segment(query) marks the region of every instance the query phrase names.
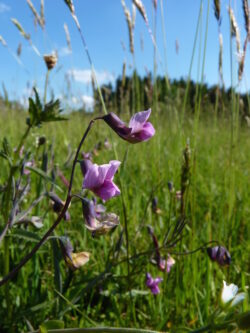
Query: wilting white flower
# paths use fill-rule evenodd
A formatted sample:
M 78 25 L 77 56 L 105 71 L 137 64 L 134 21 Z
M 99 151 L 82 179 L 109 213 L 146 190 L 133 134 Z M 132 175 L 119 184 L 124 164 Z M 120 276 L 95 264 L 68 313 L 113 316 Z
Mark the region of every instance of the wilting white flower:
M 241 292 L 243 293 L 236 294 L 238 293 L 238 286 L 234 284 L 227 285 L 227 284 L 224 280 L 223 283 L 223 287 L 221 295 L 221 299 L 223 303 L 225 305 L 231 302 L 230 307 L 234 306 L 243 301 L 245 297 L 245 293 Z

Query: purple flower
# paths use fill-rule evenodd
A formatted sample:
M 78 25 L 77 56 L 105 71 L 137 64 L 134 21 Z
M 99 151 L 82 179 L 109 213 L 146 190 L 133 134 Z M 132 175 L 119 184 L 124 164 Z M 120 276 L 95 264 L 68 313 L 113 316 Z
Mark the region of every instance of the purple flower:
M 23 172 L 25 175 L 29 175 L 31 171 L 28 169 L 26 168 L 29 167 L 27 168 L 32 167 L 35 165 L 34 161 L 27 161 L 26 163 L 25 161 L 23 168 Z
M 53 192 L 49 192 L 48 195 L 50 199 L 51 199 L 53 203 L 52 208 L 53 206 L 53 211 L 58 214 L 60 214 L 60 213 L 63 208 L 65 203 L 54 193 Z M 69 210 L 67 210 L 64 215 L 64 219 L 65 221 L 69 221 L 70 219 L 70 215 L 68 211 Z
M 127 141 L 131 143 L 136 143 L 149 140 L 155 133 L 155 130 L 153 126 L 150 122 L 147 122 L 151 112 L 151 108 L 150 110 L 140 112 L 133 115 L 129 123 L 128 128 L 125 123 L 116 115 L 114 113 L 110 113 L 104 116 L 103 118 L 106 123 L 122 138 Z
M 222 246 L 217 246 L 213 247 L 208 247 L 207 250 L 208 255 L 212 261 L 216 261 L 218 264 L 222 266 L 229 265 L 231 261 L 231 257 L 230 254 L 226 248 Z
M 150 287 L 151 293 L 155 295 L 160 293 L 160 290 L 158 284 L 163 281 L 163 279 L 159 277 L 153 278 L 152 277 L 149 272 L 148 274 L 147 272 L 146 277 L 146 284 L 149 289 Z
M 89 160 L 81 161 L 81 167 L 84 177 L 83 185 L 83 189 L 89 189 L 98 196 L 104 201 L 109 199 L 120 194 L 119 188 L 114 184 L 113 179 L 114 175 L 116 172 L 121 162 L 116 160 L 108 162 L 109 164 L 100 165 L 94 164 Z
M 83 199 L 82 202 L 83 215 L 85 219 L 86 223 L 85 224 L 87 229 L 92 232 L 92 236 L 101 235 L 106 233 L 115 228 L 119 225 L 119 218 L 116 214 L 112 213 L 105 213 L 105 207 L 101 205 L 96 205 L 94 201 L 92 200 Z

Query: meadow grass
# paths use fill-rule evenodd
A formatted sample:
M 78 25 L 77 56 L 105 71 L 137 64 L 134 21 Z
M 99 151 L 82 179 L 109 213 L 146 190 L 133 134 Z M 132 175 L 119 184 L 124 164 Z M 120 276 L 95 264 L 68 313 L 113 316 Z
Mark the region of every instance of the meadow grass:
M 210 2 L 207 1 L 204 38 L 202 28 L 204 0 L 200 4 L 188 77 L 185 91 L 178 87 L 175 100 L 170 103 L 161 103 L 157 98 L 158 85 L 156 75 L 160 55 L 156 42 L 156 10 L 154 14 L 154 34 L 150 27 L 142 1 L 133 1 L 144 20 L 154 48 L 154 75 L 151 120 L 157 133 L 150 141 L 130 146 L 109 130 L 103 121 L 96 121 L 82 148 L 83 152 L 96 151 L 93 158 L 95 163 L 103 164 L 115 158 L 123 162 L 115 179 L 123 195 L 106 202 L 107 211 L 116 213 L 120 218 L 120 225 L 110 233 L 101 237 L 92 237 L 84 222 L 81 203 L 73 198 L 70 209 L 71 220 L 62 222 L 27 264 L 1 289 L 0 332 L 32 331 L 48 320 L 58 320 L 69 328 L 82 328 L 108 326 L 107 332 L 118 327 L 142 328 L 160 331 L 216 331 L 206 324 L 218 320 L 220 313 L 220 293 L 223 280 L 237 284 L 243 291 L 248 292 L 249 270 L 249 251 L 250 153 L 249 129 L 239 116 L 239 96 L 235 90 L 231 90 L 231 110 L 218 111 L 219 94 L 216 98 L 215 109 L 206 108 L 202 88 L 206 58 L 206 40 L 208 31 Z M 83 134 L 94 115 L 81 112 L 71 112 L 68 121 L 43 124 L 41 128 L 32 128 L 25 143 L 25 154 L 36 161 L 36 166 L 47 173 L 47 178 L 31 171 L 31 188 L 22 205 L 23 210 L 44 191 L 54 191 L 65 201 L 67 193 L 67 188 L 59 175 L 60 171 L 69 181 L 74 154 Z M 49 198 L 45 197 L 34 209 L 34 214 L 42 217 L 43 227 L 37 231 L 33 226 L 14 226 L 6 236 L 0 250 L 0 259 L 3 264 L 2 277 L 8 273 L 40 240 L 56 219 L 57 215 L 53 212 Z M 0 141 L 8 137 L 11 152 L 18 147 L 20 139 L 27 128 L 25 122 L 27 115 L 26 111 L 5 107 L 0 112 L 2 124 Z M 160 245 L 167 239 L 171 242 L 171 235 L 175 227 L 182 219 L 185 224 L 180 240 L 170 247 L 161 250 L 166 259 L 169 253 L 177 261 L 169 273 L 161 272 L 153 261 L 155 250 L 147 226 L 152 227 Z M 73 272 L 65 264 L 58 239 L 61 235 L 69 237 L 76 252 L 88 251 L 91 255 L 89 263 Z M 129 27 L 130 49 L 134 64 L 132 83 L 132 108 L 129 113 L 139 111 L 139 80 L 136 74 L 135 57 L 133 45 L 134 23 L 123 0 L 122 2 Z M 76 24 L 91 69 L 99 101 L 103 112 L 119 112 L 115 109 L 108 110 L 97 81 L 94 66 L 72 1 L 65 1 Z M 232 259 L 231 266 L 222 267 L 208 259 L 206 248 L 212 240 L 229 249 Z M 194 57 L 198 51 L 197 82 L 192 113 L 188 110 L 187 103 Z M 158 296 L 151 294 L 145 282 L 147 272 L 163 278 Z M 2 160 L 0 183 L 2 193 L 7 188 L 11 189 L 12 177 L 9 177 L 7 160 Z M 165 58 L 166 95 L 170 87 L 167 73 L 166 44 L 163 1 L 160 2 Z M 83 177 L 78 163 L 71 193 L 80 193 Z M 240 38 L 231 21 L 231 84 L 233 88 L 233 37 Z M 10 202 L 3 194 L 2 198 L 3 208 L 1 215 L 4 220 L 8 217 Z M 216 16 L 220 33 L 220 1 L 215 1 Z M 29 0 L 29 6 L 44 26 L 43 9 L 39 15 Z M 38 149 L 37 138 L 42 136 L 46 137 L 46 143 Z M 112 143 L 112 149 L 105 149 L 103 142 L 107 137 Z M 185 187 L 185 200 L 178 199 L 176 194 Z M 247 297 L 240 307 L 245 313 L 249 308 Z M 45 105 L 49 74 L 48 70 L 45 84 L 44 101 Z M 152 209 L 152 202 L 157 197 L 157 210 Z M 128 121 L 127 113 L 123 112 L 121 118 Z M 173 184 L 174 190 L 169 190 L 169 181 Z M 185 154 L 190 154 L 187 165 Z M 100 141 L 101 149 L 95 148 Z M 129 109 L 124 99 L 122 104 Z M 230 321 L 230 314 L 224 318 Z
M 102 238 L 92 238 L 84 225 L 80 203 L 73 202 L 70 211 L 72 217 L 70 222 L 62 222 L 53 235 L 68 235 L 77 251 L 87 251 L 91 253 L 91 260 L 87 265 L 73 273 L 69 273 L 53 246 L 59 246 L 52 240 L 47 242 L 9 285 L 9 292 L 14 303 L 12 311 L 18 323 L 24 323 L 24 317 L 35 325 L 42 322 L 47 318 L 56 318 L 63 319 L 67 327 L 84 327 L 96 325 L 121 326 L 143 328 L 147 327 L 166 331 L 171 328 L 185 325 L 191 327 L 202 326 L 218 303 L 218 297 L 223 279 L 232 281 L 244 289 L 249 275 L 249 176 L 250 143 L 247 139 L 250 130 L 246 127 L 241 125 L 234 155 L 234 179 L 235 189 L 231 214 L 229 215 L 230 189 L 230 120 L 219 118 L 216 127 L 210 116 L 202 114 L 197 134 L 197 144 L 188 195 L 186 210 L 187 221 L 182 242 L 169 251 L 176 260 L 176 264 L 168 275 L 161 273 L 150 262 L 150 255 L 140 257 L 130 260 L 131 272 L 129 287 L 127 282 L 126 249 L 124 239 L 118 256 L 123 262 L 116 266 L 114 247 L 120 237 L 124 224 L 120 197 L 107 202 L 107 209 L 121 216 L 121 224 L 113 233 Z M 152 225 L 160 243 L 169 226 L 176 222 L 175 210 L 179 210 L 180 203 L 176 200 L 176 206 L 170 210 L 170 194 L 166 182 L 173 181 L 176 190 L 181 188 L 180 179 L 184 148 L 178 125 L 173 110 L 162 110 L 155 137 L 149 142 L 130 146 L 125 166 L 120 175 L 123 183 L 123 191 L 128 220 L 130 257 L 153 247 L 146 226 Z M 47 146 L 53 145 L 54 164 L 58 165 L 68 179 L 71 165 L 64 167 L 70 146 L 74 151 L 92 115 L 72 114 L 67 122 L 49 124 L 33 131 L 28 140 L 26 149 L 34 150 L 36 135 L 45 135 L 47 139 Z M 177 255 L 173 253 L 189 251 L 197 248 L 211 240 L 216 240 L 223 245 L 227 245 L 232 257 L 231 267 L 222 268 L 210 262 L 204 250 L 191 255 Z M 1 133 L 1 140 L 7 134 L 14 146 L 25 127 L 25 112 L 1 112 L 6 124 Z M 14 265 L 35 243 L 13 233 L 9 236 L 13 242 L 9 246 Z M 85 152 L 92 150 L 96 143 L 111 135 L 103 122 L 96 122 L 83 148 Z M 160 294 L 155 297 L 148 292 L 145 285 L 145 275 L 148 271 L 157 276 L 164 276 Z M 48 211 L 47 201 L 40 205 L 40 210 L 44 216 L 44 227 L 35 234 L 43 235 L 55 219 L 54 213 Z M 183 136 L 190 139 L 190 146 L 192 155 L 193 135 L 195 117 L 187 116 L 183 126 Z M 110 150 L 102 149 L 94 159 L 96 163 L 101 164 L 114 159 L 114 153 Z M 127 145 L 112 134 L 119 160 L 123 159 Z M 158 216 L 151 211 L 151 196 L 157 196 L 161 212 Z M 82 175 L 78 167 L 72 193 L 79 191 L 82 183 Z M 63 190 L 57 193 L 64 199 L 65 189 L 58 179 L 56 182 Z M 68 288 L 64 287 L 68 278 L 71 281 Z M 15 251 L 15 241 L 18 242 L 19 251 Z M 35 184 L 38 176 L 32 175 Z

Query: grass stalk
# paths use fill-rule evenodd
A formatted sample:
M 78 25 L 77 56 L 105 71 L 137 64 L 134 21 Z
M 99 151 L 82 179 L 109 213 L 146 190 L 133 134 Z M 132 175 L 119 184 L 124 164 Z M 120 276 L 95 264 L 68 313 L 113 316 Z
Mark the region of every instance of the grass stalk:
M 196 47 L 198 36 L 198 34 L 200 27 L 202 17 L 203 7 L 203 3 L 204 2 L 200 1 L 200 5 L 197 23 L 196 28 L 195 36 L 193 45 L 191 58 L 188 75 L 187 83 L 182 107 L 181 122 L 181 128 L 183 128 L 184 121 L 186 109 L 187 100 L 188 96 L 192 70 L 194 58 Z

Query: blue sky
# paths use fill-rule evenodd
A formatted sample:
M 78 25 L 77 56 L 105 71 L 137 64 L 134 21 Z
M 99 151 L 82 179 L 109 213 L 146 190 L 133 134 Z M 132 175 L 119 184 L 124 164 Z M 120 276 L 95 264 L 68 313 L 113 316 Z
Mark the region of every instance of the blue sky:
M 4 84 L 11 99 L 21 99 L 24 104 L 30 94 L 31 87 L 35 83 L 42 95 L 45 80 L 46 70 L 42 57 L 38 56 L 12 23 L 10 18 L 16 18 L 22 25 L 25 31 L 31 35 L 31 40 L 42 55 L 57 50 L 59 55 L 58 66 L 51 72 L 49 92 L 52 88 L 57 97 L 67 96 L 67 103 L 70 108 L 83 101 L 87 104 L 91 104 L 92 89 L 90 82 L 90 68 L 77 30 L 68 9 L 63 0 L 45 0 L 45 13 L 46 27 L 44 32 L 39 26 L 34 27 L 34 17 L 25 0 L 0 0 L 0 34 L 7 43 L 8 48 L 0 46 L 0 54 L 1 64 L 0 68 L 1 80 Z M 109 81 L 114 81 L 117 76 L 121 75 L 123 62 L 127 63 L 127 74 L 131 73 L 133 66 L 133 59 L 129 51 L 128 30 L 120 0 L 74 0 L 75 9 L 95 67 L 100 84 Z M 167 71 L 170 78 L 187 77 L 189 69 L 198 15 L 201 0 L 163 0 L 167 50 Z M 146 26 L 138 11 L 137 13 L 134 33 L 135 43 L 135 59 L 136 67 L 140 75 L 153 70 L 153 45 Z M 204 79 L 209 85 L 218 83 L 218 28 L 213 9 L 213 0 L 210 5 L 207 47 Z M 229 1 L 221 0 L 221 7 L 222 20 L 221 29 L 224 44 L 223 63 L 224 80 L 227 88 L 230 84 L 230 53 L 229 20 L 227 10 Z M 163 38 L 160 5 L 161 0 L 158 0 L 157 17 L 157 31 L 156 38 L 159 51 L 158 64 L 158 74 L 165 75 Z M 232 6 L 240 29 L 242 46 L 245 38 L 244 20 L 240 0 L 231 0 Z M 244 92 L 248 88 L 247 83 L 250 72 L 249 46 L 246 58 L 245 73 L 239 89 Z M 152 0 L 144 0 L 150 26 L 153 31 L 153 9 Z M 201 34 L 203 48 L 208 0 L 204 0 Z M 199 45 L 197 45 L 192 73 L 192 79 L 200 79 L 198 68 L 198 53 Z M 68 51 L 63 24 L 68 24 L 72 47 L 72 54 Z M 14 56 L 20 42 L 22 45 L 22 52 L 20 58 L 22 65 L 18 64 Z M 234 46 L 234 83 L 237 84 L 236 50 Z M 74 78 L 69 89 L 66 78 L 67 73 L 74 73 Z M 40 0 L 32 0 L 36 9 L 40 11 Z M 125 0 L 127 7 L 131 10 L 132 0 Z M 177 55 L 175 45 L 178 39 L 179 51 Z M 122 42 L 126 46 L 126 51 L 122 46 Z M 163 62 L 160 66 L 159 56 Z M 143 50 L 140 44 L 143 39 Z M 0 94 L 4 94 L 1 87 Z

